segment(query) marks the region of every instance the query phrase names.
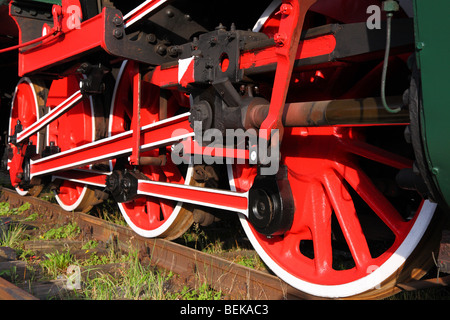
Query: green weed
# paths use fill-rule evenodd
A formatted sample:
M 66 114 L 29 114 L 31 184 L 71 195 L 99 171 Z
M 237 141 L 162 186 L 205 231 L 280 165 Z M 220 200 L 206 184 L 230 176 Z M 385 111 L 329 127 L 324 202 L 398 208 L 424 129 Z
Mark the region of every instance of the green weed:
M 0 235 L 0 246 L 3 246 L 13 248 L 19 248 L 24 240 L 28 240 L 28 236 L 23 232 L 26 228 L 26 227 L 20 224 L 12 224 L 8 229 L 6 232 L 1 232 Z
M 68 251 L 61 253 L 57 251 L 53 253 L 49 253 L 45 255 L 47 259 L 40 262 L 41 267 L 45 269 L 49 275 L 56 277 L 57 275 L 65 272 L 68 266 L 75 263 L 75 260 L 72 254 Z
M 186 286 L 184 286 L 180 293 L 172 294 L 179 300 L 219 300 L 222 298 L 222 294 L 219 290 L 219 292 L 212 290 L 206 283 L 202 283 L 199 288 L 195 288 L 193 289 Z
M 60 239 L 73 239 L 77 237 L 80 233 L 81 231 L 79 227 L 76 223 L 69 223 L 58 228 L 54 228 L 47 231 L 42 237 L 42 238 L 47 240 Z
M 10 208 L 10 204 L 7 202 L 1 202 L 0 205 L 0 216 L 18 215 L 29 209 L 30 209 L 31 205 L 28 202 L 21 205 L 20 207 L 16 208 Z

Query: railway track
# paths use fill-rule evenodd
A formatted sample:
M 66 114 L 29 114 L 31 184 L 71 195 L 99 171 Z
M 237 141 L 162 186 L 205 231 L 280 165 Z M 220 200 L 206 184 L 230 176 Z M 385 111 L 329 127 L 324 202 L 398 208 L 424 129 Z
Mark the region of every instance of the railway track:
M 22 197 L 10 189 L 1 188 L 0 202 L 8 202 L 11 207 L 17 208 L 26 202 L 30 204 L 30 208 L 52 218 L 52 224 L 74 222 L 80 227 L 83 239 L 93 239 L 105 243 L 114 243 L 118 249 L 124 251 L 135 250 L 139 253 L 139 257 L 154 266 L 177 274 L 186 283 L 194 277 L 202 278 L 214 290 L 222 292 L 227 299 L 268 300 L 292 300 L 299 299 L 304 300 L 317 299 L 317 297 L 307 295 L 291 287 L 277 277 L 265 272 L 252 269 L 214 255 L 208 254 L 167 240 L 143 238 L 134 233 L 129 227 L 121 226 L 84 213 L 64 211 L 58 206 L 47 201 L 33 197 Z M 0 278 L 0 299 L 15 300 L 32 300 L 37 298 L 20 288 Z M 435 287 L 449 286 L 450 282 L 450 275 L 438 278 L 411 282 L 404 284 L 398 284 L 399 290 L 412 291 Z M 52 283 L 57 291 L 61 283 Z
M 204 280 L 215 290 L 220 291 L 230 299 L 247 299 L 251 300 L 264 299 L 272 300 L 287 299 L 313 299 L 314 297 L 308 296 L 291 287 L 276 277 L 265 272 L 254 270 L 219 257 L 212 255 L 169 241 L 158 239 L 149 239 L 138 236 L 128 227 L 117 225 L 83 213 L 75 212 L 66 212 L 56 205 L 34 197 L 22 197 L 11 190 L 2 187 L 0 201 L 10 203 L 10 207 L 18 207 L 26 202 L 30 203 L 31 209 L 52 217 L 53 223 L 70 222 L 76 223 L 80 227 L 84 239 L 93 239 L 104 242 L 114 242 L 122 251 L 137 250 L 141 258 L 146 258 L 149 263 L 157 267 L 171 271 L 185 279 L 191 278 L 195 275 Z
M 18 287 L 4 279 L 0 277 L 0 300 L 40 300 L 26 291 Z

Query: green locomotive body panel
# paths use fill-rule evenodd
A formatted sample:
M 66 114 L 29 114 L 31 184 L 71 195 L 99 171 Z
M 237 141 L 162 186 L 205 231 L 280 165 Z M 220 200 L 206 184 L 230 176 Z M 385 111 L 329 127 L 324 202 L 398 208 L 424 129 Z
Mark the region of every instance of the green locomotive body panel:
M 450 93 L 450 81 L 448 76 L 450 72 L 450 64 L 447 60 L 450 56 L 450 43 L 447 31 L 447 21 L 450 10 L 450 2 L 446 0 L 414 0 L 415 18 L 415 30 L 417 63 L 421 78 L 422 98 L 422 107 L 420 112 L 422 133 L 422 141 L 430 175 L 440 192 L 443 199 L 449 206 L 450 202 Z

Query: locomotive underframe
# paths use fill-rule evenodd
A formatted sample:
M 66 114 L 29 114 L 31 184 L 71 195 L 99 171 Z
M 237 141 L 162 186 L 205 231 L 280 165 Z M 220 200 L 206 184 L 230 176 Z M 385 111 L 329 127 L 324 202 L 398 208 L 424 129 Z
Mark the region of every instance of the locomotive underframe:
M 293 202 L 291 190 L 282 167 L 278 174 L 267 177 L 257 175 L 251 182 L 252 186 L 247 192 L 227 191 L 190 185 L 151 181 L 137 171 L 118 170 L 111 172 L 102 172 L 79 167 L 121 158 L 135 166 L 146 163 L 157 166 L 161 157 L 142 157 L 149 150 L 160 150 L 180 142 L 189 145 L 190 156 L 225 155 L 233 162 L 242 161 L 262 168 L 263 155 L 254 150 L 223 145 L 200 145 L 194 130 L 194 121 L 200 121 L 206 129 L 215 128 L 223 132 L 227 129 L 256 129 L 260 143 L 272 150 L 279 150 L 285 128 L 294 127 L 362 126 L 409 125 L 411 116 L 406 109 L 396 114 L 388 114 L 377 97 L 373 98 L 285 103 L 292 72 L 319 66 L 326 68 L 363 60 L 378 60 L 384 55 L 385 41 L 384 28 L 368 31 L 365 23 L 333 24 L 301 31 L 307 9 L 316 1 L 285 1 L 279 13 L 282 17 L 278 33 L 272 39 L 261 33 L 238 30 L 232 25 L 229 30 L 220 24 L 215 31 L 207 32 L 190 20 L 183 21 L 190 34 L 200 34 L 192 40 L 180 34 L 173 35 L 170 41 L 158 33 L 165 28 L 164 18 L 156 9 L 166 1 L 148 1 L 125 16 L 118 10 L 105 7 L 101 13 L 81 22 L 80 28 L 66 29 L 56 5 L 34 15 L 35 6 L 13 3 L 9 10 L 19 26 L 21 44 L 40 36 L 39 32 L 46 23 L 54 35 L 44 43 L 22 48 L 19 54 L 19 76 L 30 75 L 52 79 L 74 73 L 82 73 L 85 77 L 78 91 L 23 131 L 19 122 L 10 140 L 17 148 L 26 150 L 24 160 L 16 168 L 15 186 L 27 189 L 38 184 L 47 177 L 105 188 L 120 202 L 127 202 L 141 196 L 150 196 L 235 212 L 246 217 L 257 231 L 269 238 L 283 233 L 292 223 Z M 38 155 L 35 147 L 29 144 L 29 138 L 73 108 L 84 97 L 103 93 L 103 76 L 109 72 L 109 64 L 128 59 L 140 62 L 133 79 L 133 117 L 128 131 L 92 142 L 60 153 L 56 145 Z M 192 94 L 191 112 L 169 117 L 164 116 L 165 98 L 160 99 L 161 119 L 149 125 L 141 125 L 139 114 L 147 106 L 141 103 L 142 83 L 149 83 L 165 90 L 176 90 Z M 391 44 L 393 55 L 411 54 L 415 44 L 412 19 L 395 19 Z M 253 77 L 263 77 L 268 74 L 273 75 L 273 89 L 269 101 L 251 95 Z M 427 199 L 432 192 L 426 188 L 417 173 L 407 171 L 403 180 L 406 189 L 415 189 Z M 154 11 L 156 28 L 149 32 L 137 33 L 140 18 Z M 405 104 L 401 96 L 388 98 L 389 105 L 401 107 Z M 405 160 L 392 158 L 393 167 L 404 168 Z M 237 86 L 244 86 L 250 93 L 244 96 L 238 94 Z M 184 15 L 174 8 L 170 8 L 170 15 Z M 273 129 L 278 130 L 279 136 L 270 136 Z M 279 203 L 267 211 L 268 203 Z M 177 135 L 171 133 L 177 130 L 184 133 Z
M 165 60 L 155 52 L 155 46 L 127 39 L 125 28 L 137 19 L 139 15 L 131 15 L 124 19 L 120 11 L 105 7 L 100 14 L 81 23 L 80 27 L 65 31 L 63 39 L 56 36 L 52 41 L 44 45 L 22 49 L 19 55 L 19 74 L 39 74 L 52 75 L 63 65 L 69 62 L 90 59 L 93 51 L 103 51 L 115 57 L 140 61 L 150 65 L 150 71 L 141 71 L 143 79 L 162 88 L 184 87 L 193 88 L 215 83 L 221 79 L 230 79 L 235 83 L 242 82 L 244 77 L 277 69 L 272 100 L 286 95 L 288 84 L 283 79 L 289 79 L 289 74 L 294 67 L 340 62 L 350 59 L 360 59 L 362 55 L 382 55 L 384 34 L 380 29 L 367 33 L 365 23 L 342 25 L 330 25 L 305 32 L 299 45 L 294 45 L 301 34 L 301 22 L 294 28 L 292 21 L 302 21 L 299 11 L 290 14 L 291 18 L 284 23 L 289 32 L 298 36 L 288 36 L 278 42 L 256 33 L 231 30 L 227 32 L 224 26 L 215 31 L 201 35 L 195 42 L 179 45 L 172 49 L 177 54 L 167 55 Z M 121 135 L 93 142 L 81 147 L 42 158 L 38 155 L 31 155 L 32 161 L 26 161 L 28 177 L 21 182 L 22 186 L 29 186 L 33 178 L 49 175 L 97 186 L 106 186 L 107 175 L 96 172 L 73 170 L 84 165 L 97 163 L 123 156 L 129 156 L 132 164 L 139 164 L 140 153 L 176 143 L 194 134 L 175 136 L 167 134 L 177 129 L 190 130 L 189 113 L 145 127 L 140 126 L 137 119 L 132 121 L 133 129 Z M 150 194 L 154 196 L 167 197 L 167 190 L 179 194 L 171 199 L 238 212 L 248 216 L 249 201 L 247 193 L 243 194 L 183 186 L 185 192 L 182 197 L 177 191 L 181 186 L 171 184 L 161 185 L 161 191 L 155 188 L 158 184 L 146 181 L 137 181 L 135 194 Z M 384 112 L 380 103 L 376 104 L 371 118 L 362 116 L 368 111 L 363 102 L 358 102 L 356 116 L 350 117 L 344 109 L 340 120 L 329 119 L 327 124 L 348 125 L 398 123 L 409 123 L 409 116 L 404 112 L 394 117 L 383 117 Z M 26 147 L 27 139 L 76 105 L 82 97 L 81 89 L 26 130 L 16 133 L 15 143 Z M 391 47 L 398 53 L 410 51 L 414 39 L 403 34 L 412 35 L 412 19 L 396 20 Z M 286 121 L 282 119 L 284 99 L 266 104 L 265 119 L 259 120 L 258 129 L 282 129 Z M 11 15 L 15 18 L 22 32 L 32 26 L 35 31 L 44 23 L 30 15 L 31 8 L 13 3 L 10 8 Z M 196 145 L 192 150 L 198 154 L 221 154 L 238 156 L 242 152 L 215 146 L 212 151 Z M 324 125 L 319 123 L 306 123 L 299 117 L 297 122 L 291 120 L 291 126 Z M 220 62 L 225 54 L 231 62 L 223 72 Z M 221 95 L 229 110 L 232 91 Z M 140 11 L 148 13 L 154 9 L 153 3 L 142 7 Z M 143 107 L 137 98 L 134 102 L 135 114 L 139 114 L 139 109 Z M 321 49 L 308 50 L 309 41 Z M 361 41 L 348 43 L 353 37 L 358 37 Z M 135 89 L 138 96 L 140 81 L 137 80 Z M 300 11 L 306 12 L 312 1 Z M 23 32 L 28 36 L 21 41 L 28 41 L 30 34 Z M 41 12 L 42 16 L 49 16 L 49 12 Z M 201 56 L 195 56 L 196 51 L 202 51 Z M 248 106 L 238 105 L 239 111 Z M 327 110 L 321 110 L 324 119 Z M 249 160 L 248 151 L 243 159 Z M 302 52 L 302 56 L 296 56 L 296 52 Z M 205 68 L 212 71 L 205 74 Z M 218 46 L 225 41 L 226 46 Z M 321 42 L 323 46 L 317 46 L 317 42 Z M 152 191 L 148 191 L 150 183 Z M 45 22 L 51 24 L 51 19 Z

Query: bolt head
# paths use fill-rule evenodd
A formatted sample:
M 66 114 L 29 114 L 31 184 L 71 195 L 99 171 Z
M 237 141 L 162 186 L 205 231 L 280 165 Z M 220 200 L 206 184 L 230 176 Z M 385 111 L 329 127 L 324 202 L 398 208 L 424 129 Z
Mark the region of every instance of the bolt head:
M 287 39 L 287 36 L 284 34 L 280 33 L 276 33 L 274 36 L 274 40 L 277 46 L 284 46 L 285 43 Z
M 116 27 L 117 25 L 117 27 L 122 25 L 123 21 L 123 19 L 121 17 L 117 16 L 115 16 L 112 21 L 113 22 Z
M 123 36 L 123 30 L 118 28 L 117 28 L 113 30 L 113 36 L 118 39 L 122 38 Z
M 282 4 L 280 8 L 280 12 L 285 15 L 290 15 L 292 13 L 293 9 L 292 5 L 287 3 L 283 3 L 285 4 Z

